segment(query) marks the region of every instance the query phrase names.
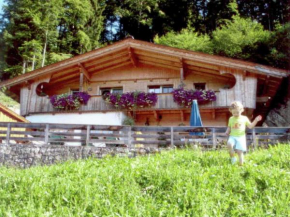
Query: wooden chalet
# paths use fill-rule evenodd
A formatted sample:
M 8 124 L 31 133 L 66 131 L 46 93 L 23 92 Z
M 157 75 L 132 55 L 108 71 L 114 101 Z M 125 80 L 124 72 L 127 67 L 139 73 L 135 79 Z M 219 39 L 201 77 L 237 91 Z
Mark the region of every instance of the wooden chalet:
M 183 83 L 185 89 L 197 89 L 214 90 L 217 96 L 217 101 L 200 105 L 200 110 L 204 126 L 226 126 L 229 115 L 228 107 L 232 101 L 237 100 L 241 101 L 245 107 L 245 113 L 250 119 L 255 112 L 263 115 L 267 114 L 270 105 L 280 85 L 283 78 L 289 75 L 288 71 L 248 62 L 160 45 L 128 38 L 124 40 L 48 66 L 44 67 L 0 83 L 0 87 L 8 87 L 8 93 L 19 99 L 21 106 L 21 115 L 25 116 L 32 122 L 57 122 L 66 123 L 111 124 L 110 120 L 115 118 L 107 115 L 111 113 L 118 114 L 134 116 L 136 125 L 167 126 L 189 125 L 190 109 L 181 107 L 174 102 L 170 92 L 173 88 L 177 88 Z M 117 110 L 103 100 L 102 96 L 103 92 L 129 92 L 134 90 L 158 93 L 158 103 L 153 107 L 140 109 L 133 112 Z M 56 111 L 50 103 L 49 96 L 56 94 L 68 93 L 76 91 L 86 91 L 92 96 L 87 105 L 83 106 L 77 111 Z M 92 116 L 97 114 L 100 116 Z

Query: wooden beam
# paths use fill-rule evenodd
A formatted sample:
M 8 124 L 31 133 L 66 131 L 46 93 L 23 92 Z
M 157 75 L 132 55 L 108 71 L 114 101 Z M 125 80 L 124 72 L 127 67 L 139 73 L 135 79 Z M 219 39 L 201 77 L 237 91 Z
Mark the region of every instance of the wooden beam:
M 184 110 L 180 110 L 181 122 L 184 122 Z
M 184 82 L 185 74 L 183 62 L 183 60 L 184 59 L 180 58 L 180 82 L 183 83 Z
M 131 61 L 129 59 L 128 54 L 124 55 L 124 56 L 114 60 L 108 61 L 103 63 L 88 69 L 90 73 L 97 72 L 95 71 L 100 71 L 110 67 L 110 66 L 118 64 L 122 64 L 124 62 L 129 61 L 127 62 Z
M 92 74 L 96 74 L 95 73 L 108 71 L 118 68 L 120 68 L 127 65 L 131 64 L 131 62 L 125 62 L 121 63 L 115 64 L 105 68 L 101 69 L 97 71 L 92 72 Z M 120 79 L 116 80 L 119 81 L 119 80 Z
M 23 86 L 28 88 L 28 90 L 31 90 L 31 86 L 32 82 L 31 82 L 27 80 L 28 81 L 25 81 Z M 8 89 L 11 87 L 7 87 Z
M 249 75 L 249 72 L 245 70 L 243 72 L 243 81 L 245 81 L 247 76 Z
M 139 62 L 144 64 L 147 65 L 151 65 L 156 67 L 157 66 L 159 67 L 166 68 L 174 70 L 178 70 L 181 68 L 170 65 L 166 64 L 162 64 L 155 62 L 151 61 L 147 61 L 141 60 L 139 58 Z
M 153 112 L 154 117 L 156 121 L 160 121 L 158 113 L 155 109 Z
M 196 75 L 202 75 L 204 77 L 211 77 L 213 76 L 217 79 L 225 80 L 227 81 L 233 77 L 230 77 L 223 75 L 210 73 L 204 72 L 193 70 L 187 70 L 189 74 L 190 73 L 194 73 Z
M 79 77 L 79 72 L 75 72 L 73 73 L 72 73 L 65 77 L 59 78 L 58 79 L 56 78 L 52 79 L 49 84 L 51 85 L 55 85 L 53 84 L 61 82 L 64 83 L 68 81 L 66 80 L 70 80 L 72 78 Z
M 89 61 L 83 62 L 85 67 L 86 67 L 87 71 L 91 66 L 102 64 L 101 63 L 116 59 L 117 59 L 121 56 L 128 55 L 127 52 L 127 48 L 125 49 L 119 50 L 111 54 L 106 54 L 108 55 L 101 56 L 95 59 L 93 59 Z
M 83 65 L 84 64 L 78 63 L 79 68 L 80 68 L 82 73 L 86 76 L 86 77 L 89 81 L 91 77 L 90 77 L 89 73 Z
M 267 94 L 268 90 L 268 85 L 269 83 L 270 77 L 268 74 L 264 83 L 262 94 L 265 95 L 263 94 Z
M 132 49 L 129 47 L 128 46 L 128 51 L 130 60 L 134 67 L 136 68 L 138 64 L 137 60 L 133 52 L 132 53 Z
M 184 69 L 182 68 L 180 68 L 180 82 L 183 83 L 184 81 Z
M 159 59 L 154 57 L 150 57 L 141 55 L 139 55 L 138 58 L 139 61 L 146 61 L 151 62 L 155 64 L 163 64 L 169 66 L 169 67 L 173 67 L 180 68 L 180 63 L 178 61 L 174 61 Z
M 89 73 L 91 73 L 91 71 L 96 69 L 97 68 L 99 67 L 97 66 L 102 66 L 107 65 L 115 61 L 119 61 L 118 60 L 126 58 L 129 59 L 128 56 L 128 52 L 126 51 L 127 52 L 123 52 L 117 55 L 111 56 L 109 57 L 111 58 L 105 57 L 107 58 L 103 58 L 99 60 L 97 60 L 95 61 L 90 64 L 85 64 L 86 68 Z
M 83 89 L 84 75 L 82 72 L 81 68 L 80 71 L 80 82 L 79 91 L 81 91 L 82 93 Z
M 216 119 L 216 112 L 214 108 L 212 111 L 212 118 L 215 119 Z
M 149 51 L 146 51 L 134 48 L 135 49 L 130 48 L 134 51 L 134 53 L 138 58 L 139 60 L 139 57 L 143 56 L 144 57 L 150 57 L 155 59 L 159 62 L 160 60 L 169 61 L 174 61 L 174 62 L 178 59 L 174 56 L 168 55 L 164 55 L 160 53 L 159 54 L 153 53 Z
M 266 103 L 272 98 L 269 96 L 265 96 L 263 97 L 257 97 L 256 100 L 257 103 Z

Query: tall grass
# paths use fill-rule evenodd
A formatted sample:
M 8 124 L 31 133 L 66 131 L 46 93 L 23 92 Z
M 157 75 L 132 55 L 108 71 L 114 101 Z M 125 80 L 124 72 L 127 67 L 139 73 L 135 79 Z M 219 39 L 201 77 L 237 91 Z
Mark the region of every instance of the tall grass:
M 103 159 L 91 159 L 74 162 L 68 162 L 58 165 L 31 168 L 23 170 L 0 167 L 0 216 L 38 216 L 147 216 L 264 216 L 290 216 L 290 145 L 279 145 L 266 150 L 259 150 L 246 155 L 246 164 L 242 167 L 229 164 L 228 152 L 222 151 L 204 152 L 196 150 L 178 150 L 145 157 L 127 158 L 108 157 Z

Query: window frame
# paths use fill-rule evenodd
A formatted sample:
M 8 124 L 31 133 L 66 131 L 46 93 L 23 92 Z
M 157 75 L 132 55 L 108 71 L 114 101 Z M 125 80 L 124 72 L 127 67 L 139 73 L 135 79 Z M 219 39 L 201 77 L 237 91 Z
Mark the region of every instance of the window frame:
M 173 90 L 173 84 L 171 85 L 172 84 L 168 84 L 164 85 L 150 85 L 146 88 L 148 88 L 148 93 L 153 93 L 151 92 L 153 91 L 149 91 L 152 90 L 154 87 L 154 90 L 157 90 L 159 89 L 159 92 L 157 93 L 154 91 L 153 92 L 154 93 L 159 94 L 164 94 L 165 92 L 164 92 L 164 88 L 172 88 L 172 92 Z M 170 92 L 166 92 L 167 93 L 172 93 Z
M 110 94 L 114 93 L 114 90 L 121 90 L 122 92 L 122 93 L 119 94 L 122 94 L 123 93 L 123 88 L 124 87 L 102 87 L 100 88 L 99 89 L 99 95 L 104 95 L 103 91 L 107 90 L 108 92 L 109 90 L 109 93 L 112 93 Z
M 195 82 L 197 83 L 193 83 L 194 89 L 196 90 L 206 90 L 207 88 L 206 82 Z M 195 87 L 199 85 L 204 85 L 204 89 L 203 88 L 199 88 L 199 89 Z

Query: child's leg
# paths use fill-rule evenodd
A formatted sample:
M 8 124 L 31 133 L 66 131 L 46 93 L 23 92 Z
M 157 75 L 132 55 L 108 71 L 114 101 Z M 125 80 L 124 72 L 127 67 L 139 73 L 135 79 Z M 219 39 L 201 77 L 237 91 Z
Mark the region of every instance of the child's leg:
M 239 150 L 237 151 L 239 158 L 239 165 L 242 166 L 244 161 L 244 156 L 243 151 Z
M 227 145 L 231 159 L 231 162 L 233 165 L 236 161 L 234 147 L 235 142 L 233 138 L 230 137 L 228 140 Z
M 227 145 L 231 159 L 232 158 L 235 156 L 234 147 L 234 141 L 230 138 L 229 137 L 227 144 Z

